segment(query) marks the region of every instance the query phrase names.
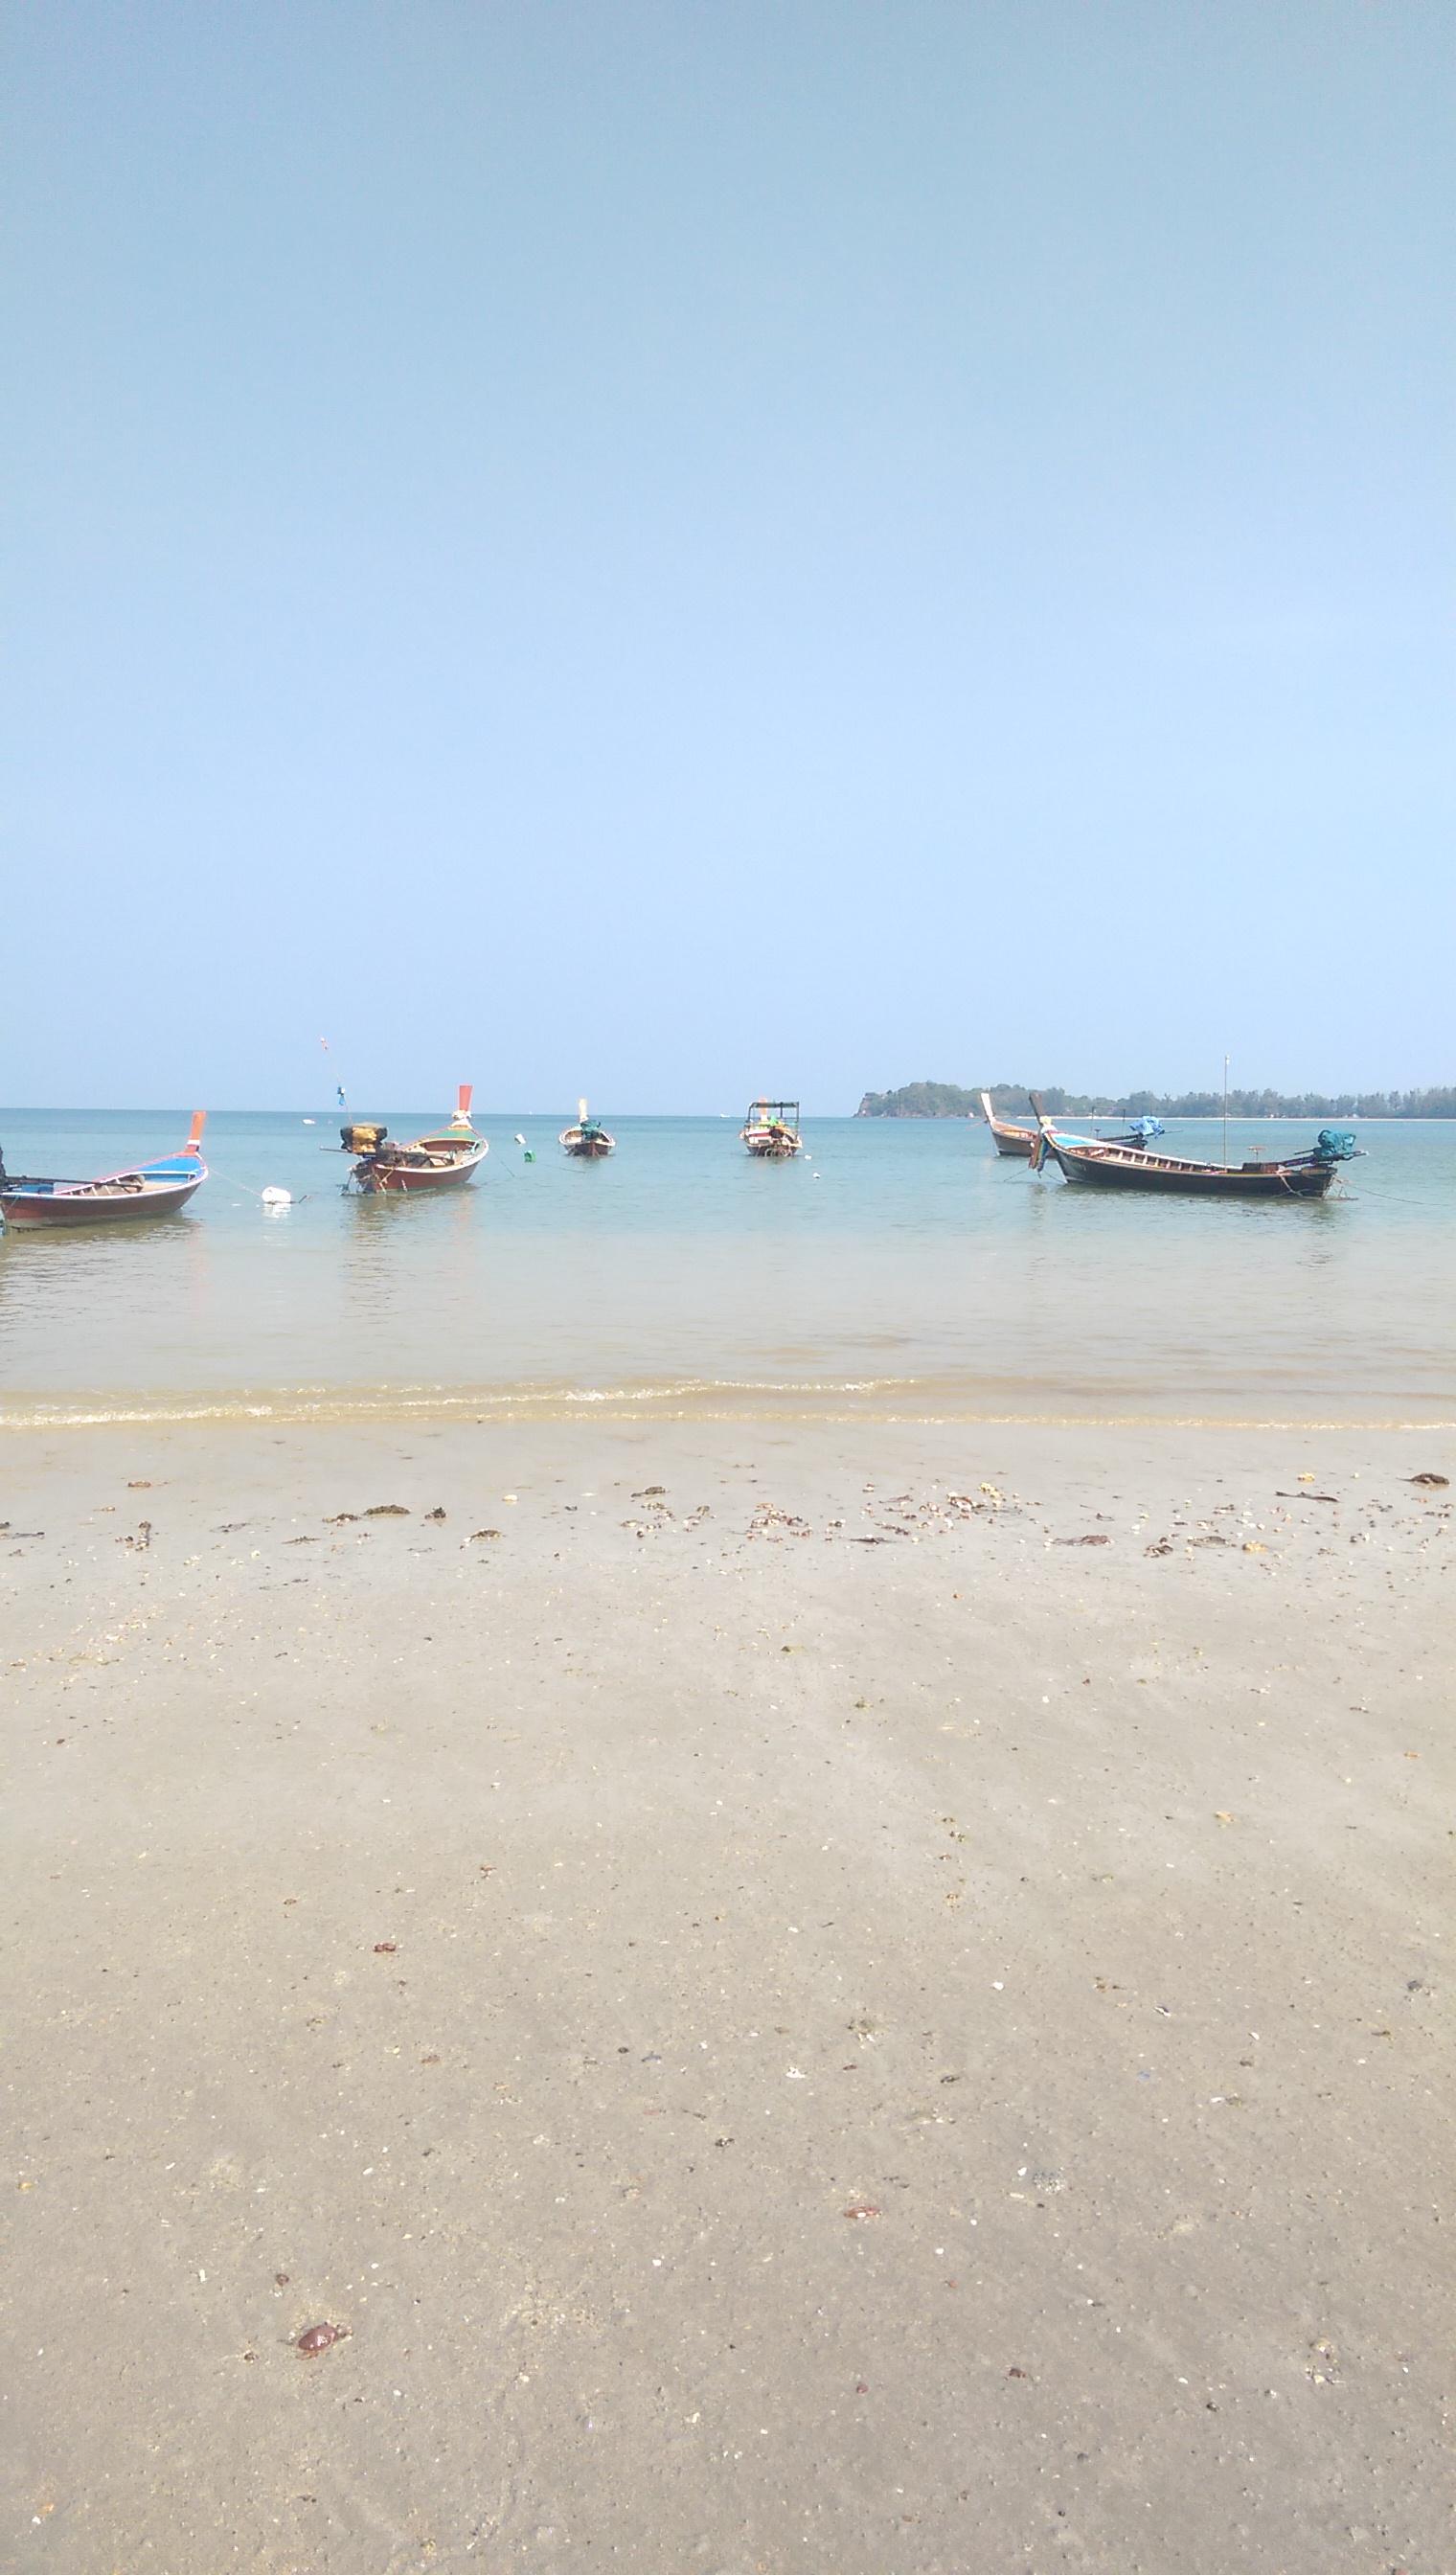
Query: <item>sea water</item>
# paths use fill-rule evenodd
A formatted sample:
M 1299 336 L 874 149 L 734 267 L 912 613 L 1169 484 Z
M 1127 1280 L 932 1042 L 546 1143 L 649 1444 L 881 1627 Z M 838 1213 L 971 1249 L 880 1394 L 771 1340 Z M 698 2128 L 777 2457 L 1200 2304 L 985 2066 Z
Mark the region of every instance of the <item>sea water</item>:
M 981 1124 L 808 1119 L 802 1161 L 753 1163 L 737 1141 L 740 1118 L 610 1118 L 619 1151 L 602 1165 L 569 1162 L 556 1141 L 563 1117 L 478 1116 L 492 1152 L 475 1183 L 424 1200 L 347 1195 L 336 1126 L 322 1114 L 214 1114 L 205 1137 L 211 1178 L 184 1213 L 164 1221 L 0 1239 L 0 1422 L 419 1410 L 478 1417 L 539 1412 L 868 1413 L 879 1417 L 1435 1421 L 1455 1419 L 1456 1123 L 1367 1123 L 1357 1131 L 1365 1150 L 1323 1202 L 1228 1203 L 1085 1193 L 996 1155 Z M 178 1113 L 0 1113 L 8 1169 L 84 1178 L 178 1149 L 188 1121 Z M 1229 1159 L 1307 1149 L 1314 1124 L 1229 1122 Z M 1166 1149 L 1221 1159 L 1219 1122 L 1170 1122 Z M 388 1114 L 391 1133 L 406 1138 L 440 1123 L 427 1112 Z M 293 1193 L 278 1213 L 261 1203 L 268 1186 Z

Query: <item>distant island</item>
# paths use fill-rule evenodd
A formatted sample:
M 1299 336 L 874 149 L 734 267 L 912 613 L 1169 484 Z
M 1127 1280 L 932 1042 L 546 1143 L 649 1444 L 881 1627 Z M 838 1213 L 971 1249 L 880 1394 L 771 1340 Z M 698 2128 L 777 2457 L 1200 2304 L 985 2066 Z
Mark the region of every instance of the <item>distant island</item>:
M 874 1118 L 940 1118 L 978 1116 L 981 1112 L 975 1094 L 952 1085 L 922 1081 L 885 1093 L 865 1093 L 855 1116 Z
M 1406 1092 L 1282 1095 L 1270 1090 L 1230 1090 L 1227 1103 L 1229 1115 L 1246 1118 L 1456 1119 L 1456 1086 Z M 1221 1115 L 1224 1103 L 1220 1093 L 1192 1092 L 1170 1097 L 1143 1090 L 1121 1096 L 1076 1094 L 1048 1084 L 1038 1093 L 1048 1117 L 1207 1117 Z M 912 1119 L 980 1117 L 979 1091 L 923 1080 L 883 1093 L 866 1092 L 855 1115 L 865 1118 Z M 984 1086 L 998 1115 L 1026 1116 L 1029 1096 L 1023 1085 L 991 1084 Z

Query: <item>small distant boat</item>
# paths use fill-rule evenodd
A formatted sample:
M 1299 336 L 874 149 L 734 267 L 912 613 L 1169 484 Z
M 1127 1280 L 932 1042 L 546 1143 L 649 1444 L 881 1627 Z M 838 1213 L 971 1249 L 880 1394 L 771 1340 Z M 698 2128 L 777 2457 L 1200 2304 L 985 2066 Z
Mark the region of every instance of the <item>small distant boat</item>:
M 997 1119 L 987 1092 L 979 1093 L 983 1114 L 998 1155 L 1030 1160 L 1037 1144 L 1038 1129 Z M 1123 1146 L 1132 1151 L 1144 1151 L 1149 1144 L 1164 1133 L 1162 1123 L 1154 1118 L 1143 1118 L 1132 1122 L 1122 1134 L 1102 1139 L 1076 1137 L 1070 1141 L 1091 1144 L 1102 1142 Z
M 89 1181 L 7 1175 L 0 1158 L 0 1215 L 20 1229 L 75 1227 L 169 1215 L 184 1207 L 208 1176 L 200 1149 L 206 1112 L 195 1113 L 186 1147 L 176 1155 Z
M 1323 1197 L 1329 1190 L 1340 1164 L 1362 1152 L 1349 1132 L 1325 1127 L 1309 1153 L 1268 1162 L 1254 1161 L 1228 1166 L 1134 1150 L 1115 1142 L 1100 1143 L 1072 1139 L 1047 1124 L 1033 1095 L 1039 1130 L 1031 1160 L 1032 1170 L 1040 1170 L 1047 1159 L 1053 1159 L 1069 1184 L 1093 1188 L 1204 1197 L 1309 1200 Z
M 767 1160 L 787 1160 L 798 1156 L 803 1151 L 799 1128 L 799 1103 L 759 1099 L 751 1103 L 739 1136 L 751 1158 Z
M 490 1151 L 488 1141 L 478 1136 L 471 1125 L 472 1085 L 461 1085 L 457 1110 L 447 1129 L 402 1144 L 391 1141 L 384 1126 L 354 1122 L 341 1127 L 342 1150 L 357 1157 L 349 1180 L 363 1195 L 413 1195 L 461 1185 L 469 1180 Z
M 584 1099 L 579 1102 L 579 1123 L 562 1132 L 559 1141 L 569 1157 L 589 1161 L 609 1158 L 615 1151 L 615 1140 L 600 1122 L 588 1116 L 588 1103 Z

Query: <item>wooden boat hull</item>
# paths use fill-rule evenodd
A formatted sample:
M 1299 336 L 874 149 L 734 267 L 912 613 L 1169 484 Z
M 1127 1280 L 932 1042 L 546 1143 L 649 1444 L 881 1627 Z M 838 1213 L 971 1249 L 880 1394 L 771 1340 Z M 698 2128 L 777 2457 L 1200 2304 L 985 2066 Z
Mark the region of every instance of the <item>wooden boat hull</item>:
M 200 1151 L 206 1113 L 194 1114 L 188 1146 L 178 1154 L 85 1182 L 18 1176 L 0 1177 L 0 1217 L 18 1232 L 60 1230 L 120 1224 L 173 1215 L 185 1206 L 209 1175 Z
M 398 1161 L 389 1164 L 369 1159 L 356 1164 L 352 1177 L 361 1195 L 401 1197 L 432 1194 L 468 1183 L 485 1158 L 488 1148 L 483 1142 L 478 1149 L 447 1159 L 419 1165 Z
M 983 1091 L 979 1095 L 982 1114 L 998 1155 L 1029 1160 L 1034 1148 L 1038 1131 L 1034 1128 L 1029 1129 L 998 1119 L 994 1112 L 989 1094 Z
M 400 1146 L 387 1141 L 387 1130 L 371 1125 L 361 1129 L 352 1123 L 341 1131 L 346 1152 L 367 1141 L 372 1149 L 360 1152 L 349 1177 L 362 1196 L 395 1198 L 430 1195 L 468 1183 L 489 1152 L 489 1141 L 477 1136 L 470 1123 L 472 1085 L 459 1086 L 457 1110 L 450 1125 Z
M 579 1100 L 579 1119 L 559 1134 L 559 1142 L 569 1158 L 588 1162 L 608 1159 L 615 1151 L 615 1140 L 598 1119 L 590 1117 L 588 1100 L 584 1097 Z
M 1186 1196 L 1269 1200 L 1318 1199 L 1326 1195 L 1334 1178 L 1335 1166 L 1317 1163 L 1224 1168 L 1187 1164 L 1142 1155 L 1078 1152 L 1056 1138 L 1048 1138 L 1048 1150 L 1070 1185 L 1096 1189 Z
M 1038 1131 L 1005 1126 L 997 1123 L 992 1132 L 998 1155 L 1017 1158 L 1029 1161 L 1035 1149 Z M 1123 1136 L 1101 1139 L 1076 1136 L 1070 1139 L 1073 1144 L 1116 1143 L 1126 1151 L 1142 1154 L 1146 1149 L 1134 1139 Z
M 994 1135 L 998 1155 L 1017 1158 L 1029 1161 L 1034 1153 L 1038 1134 L 1035 1130 L 1025 1131 L 1013 1128 L 1002 1128 Z M 1141 1154 L 1147 1150 L 1138 1140 L 1122 1136 L 1102 1139 L 1077 1136 L 1067 1139 L 1073 1145 L 1105 1143 L 1116 1144 L 1127 1152 Z
M 22 1182 L 0 1191 L 0 1214 L 18 1231 L 61 1230 L 132 1222 L 175 1214 L 189 1202 L 208 1174 L 201 1168 L 190 1177 L 174 1183 L 146 1185 L 134 1192 L 92 1195 L 99 1185 L 58 1182 L 42 1185 Z
M 769 1161 L 787 1161 L 797 1158 L 803 1152 L 799 1130 L 799 1103 L 758 1098 L 751 1103 L 738 1137 L 751 1159 Z
M 993 1113 L 988 1096 L 981 1094 L 983 1114 L 998 1155 L 1030 1161 L 1034 1152 L 1039 1131 L 1000 1120 Z M 1126 1134 L 1104 1139 L 1084 1138 L 1079 1133 L 1069 1139 L 1073 1144 L 1090 1143 L 1101 1141 L 1122 1145 L 1129 1151 L 1143 1152 L 1144 1148 L 1139 1138 Z

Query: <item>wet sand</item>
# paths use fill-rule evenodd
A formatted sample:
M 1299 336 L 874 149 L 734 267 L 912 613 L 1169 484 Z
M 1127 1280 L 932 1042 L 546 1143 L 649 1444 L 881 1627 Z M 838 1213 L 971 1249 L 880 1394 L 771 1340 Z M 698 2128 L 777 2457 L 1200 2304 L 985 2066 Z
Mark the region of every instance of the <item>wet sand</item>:
M 14 1435 L 4 1451 L 7 2073 L 12 2178 L 1 2558 L 27 2571 L 396 2575 L 467 2566 L 812 2575 L 1432 2575 L 1449 2563 L 1450 2286 L 1437 2210 L 1452 2102 L 1436 2039 L 1449 1931 L 1452 1490 L 1405 1479 L 1455 1471 L 1449 1434 L 753 1425 L 206 1429 Z M 346 2330 L 312 2357 L 296 2341 L 322 2321 Z

